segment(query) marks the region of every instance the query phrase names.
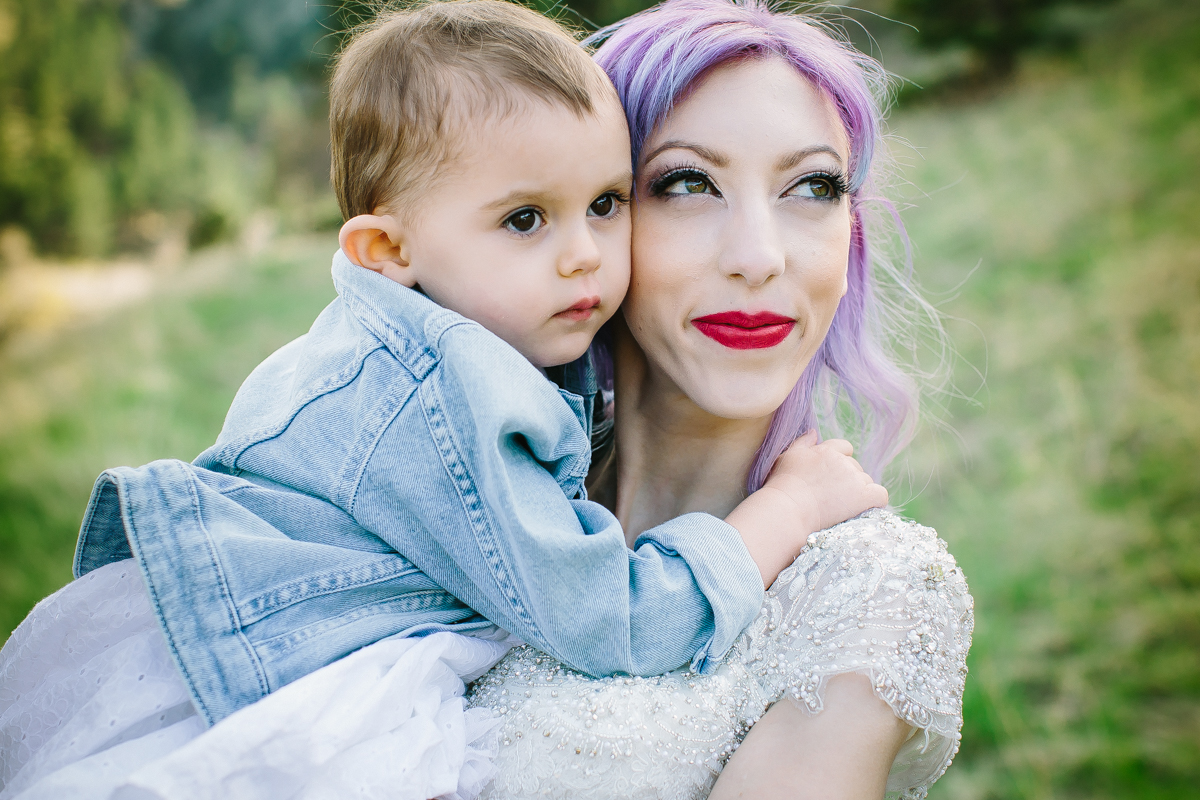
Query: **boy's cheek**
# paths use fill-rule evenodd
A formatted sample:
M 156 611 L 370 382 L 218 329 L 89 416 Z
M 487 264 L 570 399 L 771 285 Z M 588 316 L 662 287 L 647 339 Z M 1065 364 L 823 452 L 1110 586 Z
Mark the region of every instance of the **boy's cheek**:
M 601 281 L 604 293 L 603 304 L 613 310 L 622 303 L 629 288 L 631 276 L 631 262 L 628 250 L 624 250 L 620 257 L 612 260 L 602 268 Z
M 605 242 L 606 246 L 602 254 L 600 274 L 604 305 L 612 307 L 612 312 L 622 302 L 628 289 L 631 272 L 631 244 L 630 227 L 627 221 L 623 235 L 618 234 Z

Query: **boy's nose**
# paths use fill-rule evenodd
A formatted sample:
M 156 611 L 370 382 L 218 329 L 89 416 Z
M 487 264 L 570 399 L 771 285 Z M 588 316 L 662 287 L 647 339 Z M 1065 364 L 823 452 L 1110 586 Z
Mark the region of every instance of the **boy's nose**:
M 572 231 L 567 240 L 563 251 L 558 261 L 558 273 L 564 277 L 569 277 L 579 274 L 588 274 L 597 270 L 601 264 L 601 252 L 591 232 L 585 224 Z

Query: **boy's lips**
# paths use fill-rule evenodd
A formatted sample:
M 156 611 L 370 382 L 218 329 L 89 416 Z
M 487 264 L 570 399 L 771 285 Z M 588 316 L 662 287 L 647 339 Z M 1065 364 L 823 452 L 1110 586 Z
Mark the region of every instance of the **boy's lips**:
M 771 312 L 757 312 L 729 311 L 693 318 L 692 323 L 701 333 L 728 348 L 740 350 L 770 348 L 784 341 L 797 324 L 795 319 Z
M 593 313 L 597 311 L 601 301 L 600 296 L 593 296 L 582 299 L 570 307 L 554 315 L 555 318 L 562 319 L 574 322 L 580 322 L 585 321 L 590 318 Z

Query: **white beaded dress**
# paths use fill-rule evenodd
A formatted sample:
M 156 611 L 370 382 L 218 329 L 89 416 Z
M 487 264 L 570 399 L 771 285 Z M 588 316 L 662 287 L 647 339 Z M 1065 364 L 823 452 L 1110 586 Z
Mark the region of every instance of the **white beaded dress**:
M 470 706 L 494 710 L 504 718 L 496 766 L 499 774 L 482 795 L 493 800 L 524 798 L 629 798 L 633 800 L 681 800 L 706 797 L 726 760 L 753 724 L 773 701 L 785 697 L 811 712 L 821 711 L 823 687 L 832 675 L 857 672 L 869 677 L 878 695 L 915 729 L 895 760 L 886 787 L 890 798 L 924 798 L 930 785 L 946 770 L 958 748 L 966 659 L 973 627 L 973 604 L 961 572 L 933 530 L 902 519 L 888 511 L 876 510 L 812 536 L 803 554 L 777 577 L 760 613 L 712 675 L 681 671 L 658 677 L 589 679 L 530 647 L 517 647 L 471 688 Z

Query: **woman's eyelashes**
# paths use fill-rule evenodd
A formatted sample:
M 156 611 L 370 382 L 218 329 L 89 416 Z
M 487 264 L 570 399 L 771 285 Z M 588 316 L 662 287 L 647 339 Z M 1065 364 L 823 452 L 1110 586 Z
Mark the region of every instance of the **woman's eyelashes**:
M 786 191 L 785 196 L 826 201 L 836 201 L 849 191 L 846 179 L 842 173 L 830 171 L 820 171 L 803 176 Z
M 665 198 L 692 195 L 710 195 L 720 197 L 721 193 L 712 178 L 699 167 L 688 166 L 668 169 L 650 180 L 648 187 L 651 195 Z M 827 201 L 836 201 L 848 192 L 847 179 L 838 171 L 821 170 L 804 175 L 795 182 L 784 192 L 784 196 Z
M 698 167 L 687 166 L 668 169 L 650 181 L 648 188 L 652 196 L 661 197 L 673 197 L 689 195 L 701 195 L 705 194 L 719 196 L 720 194 L 710 176 Z

